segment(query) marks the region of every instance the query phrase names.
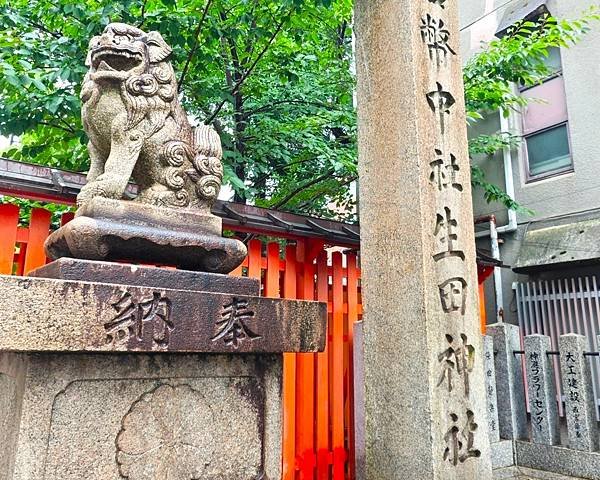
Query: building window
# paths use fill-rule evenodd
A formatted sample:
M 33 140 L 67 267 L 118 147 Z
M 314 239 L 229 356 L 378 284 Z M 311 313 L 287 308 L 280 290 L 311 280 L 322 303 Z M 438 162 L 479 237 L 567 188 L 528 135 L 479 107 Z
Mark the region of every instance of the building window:
M 560 54 L 558 47 L 550 50 L 547 62 L 553 73 L 541 84 L 521 90 L 522 94 L 531 99 L 522 114 L 524 142 L 526 177 L 529 182 L 572 171 L 573 167 L 569 139 L 568 119 Z
M 526 148 L 528 160 L 529 177 L 537 177 L 551 173 L 557 173 L 572 170 L 572 166 L 568 135 L 567 123 L 549 128 L 526 137 Z

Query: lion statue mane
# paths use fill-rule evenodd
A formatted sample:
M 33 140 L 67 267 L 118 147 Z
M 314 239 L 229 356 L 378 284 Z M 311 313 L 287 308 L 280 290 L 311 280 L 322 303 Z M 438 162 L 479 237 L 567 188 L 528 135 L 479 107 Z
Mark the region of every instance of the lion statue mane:
M 110 23 L 102 34 L 91 39 L 86 64 L 90 68 L 84 79 L 81 93 L 83 126 L 89 138 L 88 148 L 91 162 L 86 184 L 78 195 L 78 203 L 82 205 L 95 196 L 121 199 L 132 177 L 140 189 L 135 201 L 166 207 L 190 207 L 209 210 L 219 192 L 223 175 L 221 142 L 217 133 L 207 124 L 192 128 L 178 98 L 178 88 L 174 70 L 169 61 L 172 50 L 157 31 L 146 33 L 138 28 L 122 23 Z

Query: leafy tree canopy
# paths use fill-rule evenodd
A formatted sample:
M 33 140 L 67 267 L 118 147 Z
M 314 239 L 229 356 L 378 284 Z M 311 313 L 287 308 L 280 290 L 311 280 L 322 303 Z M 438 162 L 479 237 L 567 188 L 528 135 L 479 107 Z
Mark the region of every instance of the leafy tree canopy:
M 356 121 L 353 97 L 351 36 L 352 0 L 129 0 L 118 2 L 103 0 L 0 0 L 0 135 L 20 135 L 20 142 L 4 153 L 11 158 L 84 172 L 88 167 L 85 135 L 81 126 L 79 93 L 89 38 L 101 32 L 107 23 L 117 21 L 129 23 L 149 31 L 158 30 L 173 48 L 172 62 L 179 76 L 182 101 L 192 120 L 213 124 L 221 136 L 224 147 L 225 181 L 235 190 L 236 200 L 323 216 L 339 216 L 342 210 L 352 217 L 353 198 L 348 187 L 356 177 Z M 525 22 L 504 38 L 495 40 L 465 65 L 465 87 L 468 116 L 474 122 L 486 111 L 522 107 L 524 99 L 514 93 L 513 83 L 536 84 L 547 75 L 544 59 L 552 46 L 566 46 L 578 40 L 598 16 L 592 11 L 579 20 L 568 22 L 547 18 L 537 23 Z M 519 140 L 506 133 L 478 138 L 471 142 L 472 153 L 489 153 Z M 487 183 L 481 171 L 473 170 L 473 180 L 489 201 L 498 200 L 513 208 L 518 205 L 497 187 Z

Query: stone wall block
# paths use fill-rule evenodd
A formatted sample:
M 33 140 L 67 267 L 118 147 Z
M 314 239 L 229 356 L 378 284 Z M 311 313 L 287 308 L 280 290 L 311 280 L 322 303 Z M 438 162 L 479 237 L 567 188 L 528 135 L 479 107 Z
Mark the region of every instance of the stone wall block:
M 558 425 L 558 413 L 556 391 L 553 375 L 553 366 L 552 359 L 547 353 L 551 348 L 551 342 L 549 336 L 534 334 L 526 337 L 524 341 L 528 391 L 531 422 L 532 442 L 550 445 L 558 445 L 560 441 L 560 435 Z
M 589 360 L 583 353 L 587 350 L 588 342 L 585 336 L 574 334 L 565 334 L 560 337 L 559 344 L 561 373 L 569 442 L 569 448 L 586 451 L 598 451 L 598 432 L 597 417 L 593 392 L 591 370 Z
M 514 352 L 521 349 L 518 325 L 499 323 L 487 326 L 488 335 L 492 336 L 495 353 L 496 385 L 497 391 L 499 426 L 500 437 L 504 439 L 528 439 L 528 428 L 526 412 L 526 404 L 521 359 Z

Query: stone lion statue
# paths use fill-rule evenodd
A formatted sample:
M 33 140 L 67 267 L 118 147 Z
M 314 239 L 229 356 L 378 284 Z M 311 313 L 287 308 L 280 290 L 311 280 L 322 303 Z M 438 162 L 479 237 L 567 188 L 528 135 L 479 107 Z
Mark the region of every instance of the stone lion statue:
M 93 197 L 121 199 L 131 177 L 141 188 L 136 200 L 143 203 L 168 207 L 194 207 L 208 211 L 219 193 L 223 173 L 221 161 L 222 151 L 219 136 L 211 127 L 204 125 L 192 128 L 178 98 L 178 89 L 174 71 L 169 61 L 172 50 L 158 32 L 145 32 L 128 24 L 110 23 L 102 34 L 91 39 L 86 64 L 90 68 L 85 77 L 81 93 L 83 126 L 89 138 L 88 146 L 91 162 L 86 184 L 78 195 L 78 205 L 83 205 Z

